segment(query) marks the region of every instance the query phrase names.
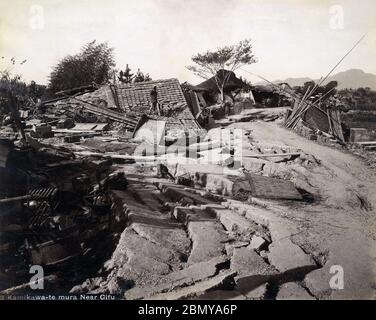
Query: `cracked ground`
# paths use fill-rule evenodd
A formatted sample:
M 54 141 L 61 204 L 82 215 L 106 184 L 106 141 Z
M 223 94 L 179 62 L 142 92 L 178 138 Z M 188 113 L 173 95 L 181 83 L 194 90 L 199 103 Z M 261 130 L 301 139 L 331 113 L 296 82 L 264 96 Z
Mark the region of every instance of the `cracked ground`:
M 106 261 L 95 277 L 89 279 L 71 289 L 71 293 L 110 293 L 124 299 L 328 299 L 373 298 L 375 293 L 375 281 L 374 264 L 376 254 L 374 233 L 375 181 L 374 173 L 355 156 L 308 140 L 282 128 L 277 123 L 249 122 L 232 124 L 229 128 L 242 129 L 241 146 L 243 154 L 250 150 L 268 151 L 273 150 L 288 152 L 299 150 L 302 154 L 299 158 L 286 161 L 254 161 L 245 159 L 243 163 L 245 171 L 273 177 L 288 178 L 310 195 L 312 201 L 265 200 L 251 197 L 246 201 L 234 200 L 227 196 L 209 193 L 205 188 L 193 188 L 175 184 L 167 179 L 157 178 L 152 165 L 143 167 L 138 175 L 130 165 L 119 166 L 118 170 L 128 173 L 129 184 L 126 191 L 113 191 L 111 196 L 117 207 L 126 217 L 127 226 L 119 235 L 119 240 L 110 259 Z M 344 271 L 344 289 L 331 288 L 330 280 L 333 275 L 332 267 L 340 265 Z M 198 167 L 187 165 L 185 171 L 201 179 Z

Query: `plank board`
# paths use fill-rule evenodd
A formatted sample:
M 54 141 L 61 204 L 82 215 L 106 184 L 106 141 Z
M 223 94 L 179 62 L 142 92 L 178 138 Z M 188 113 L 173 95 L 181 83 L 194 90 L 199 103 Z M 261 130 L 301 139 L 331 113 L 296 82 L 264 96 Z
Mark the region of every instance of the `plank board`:
M 301 153 L 293 152 L 291 153 L 285 153 L 261 154 L 245 154 L 247 155 L 242 154 L 242 157 L 248 158 L 246 157 L 253 158 L 264 158 L 281 157 L 299 156 L 301 155 Z
M 367 145 L 376 145 L 376 141 L 366 141 L 362 142 L 355 142 L 355 144 L 364 145 L 362 146 Z
M 302 196 L 295 187 L 293 183 L 289 181 L 268 177 L 264 176 L 254 175 L 250 175 L 249 182 L 252 196 L 261 198 L 276 199 L 298 200 L 302 200 Z
M 197 96 L 195 92 L 191 91 L 190 93 L 190 97 L 191 99 L 193 112 L 192 112 L 194 117 L 196 118 L 196 117 L 201 111 L 199 101 Z
M 329 115 L 331 119 L 332 124 L 333 134 L 343 142 L 345 141 L 342 128 L 341 122 L 340 111 L 338 110 L 329 110 Z

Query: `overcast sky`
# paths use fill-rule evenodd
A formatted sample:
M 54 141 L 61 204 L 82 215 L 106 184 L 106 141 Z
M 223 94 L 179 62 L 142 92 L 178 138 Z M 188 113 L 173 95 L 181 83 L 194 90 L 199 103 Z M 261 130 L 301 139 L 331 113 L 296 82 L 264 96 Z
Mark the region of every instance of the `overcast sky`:
M 372 0 L 261 0 L 79 0 L 14 0 L 10 1 L 0 0 L 0 57 L 4 55 L 0 66 L 4 69 L 4 60 L 14 57 L 19 61 L 27 59 L 26 63 L 18 66 L 14 71 L 22 75 L 25 81 L 35 80 L 40 83 L 46 83 L 52 66 L 65 55 L 77 53 L 82 45 L 92 40 L 107 41 L 115 50 L 115 57 L 118 68 L 124 68 L 127 62 L 134 71 L 138 68 L 149 73 L 153 79 L 177 77 L 181 82 L 186 81 L 196 84 L 201 81 L 184 67 L 190 63 L 190 57 L 194 54 L 223 45 L 233 44 L 245 38 L 252 38 L 255 52 L 259 62 L 246 68 L 271 80 L 305 76 L 316 78 L 327 73 L 352 45 L 367 31 L 367 36 L 336 71 L 342 71 L 351 68 L 359 68 L 376 74 L 376 1 Z M 253 82 L 260 80 L 240 72 Z

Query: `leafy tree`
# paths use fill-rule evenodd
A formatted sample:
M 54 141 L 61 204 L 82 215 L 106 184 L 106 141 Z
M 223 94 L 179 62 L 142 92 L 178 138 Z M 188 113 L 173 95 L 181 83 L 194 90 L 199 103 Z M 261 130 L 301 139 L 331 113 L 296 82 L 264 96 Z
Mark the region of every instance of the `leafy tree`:
M 246 39 L 234 45 L 221 47 L 213 51 L 208 51 L 204 53 L 195 55 L 191 58 L 195 65 L 187 66 L 187 69 L 191 71 L 195 74 L 205 79 L 214 78 L 217 87 L 220 93 L 222 102 L 224 101 L 224 89 L 231 74 L 236 70 L 246 65 L 249 65 L 257 62 L 252 50 L 251 39 Z M 223 70 L 232 71 L 224 73 Z
M 325 85 L 325 91 L 328 92 L 338 86 L 338 82 L 336 81 L 331 81 Z
M 134 82 L 136 83 L 138 82 L 151 81 L 152 79 L 148 73 L 145 74 L 138 69 L 138 70 L 135 77 L 134 78 Z
M 135 77 L 133 73 L 131 73 L 131 69 L 127 66 L 129 65 L 127 63 L 126 68 L 124 71 L 120 70 L 118 80 L 123 83 L 131 83 L 134 78 Z
M 27 93 L 30 98 L 35 102 L 43 97 L 46 92 L 46 86 L 37 84 L 33 79 L 27 87 Z
M 109 47 L 107 43 L 96 43 L 95 40 L 84 45 L 79 53 L 74 55 L 69 55 L 65 57 L 54 67 L 50 75 L 49 84 L 49 89 L 53 92 L 81 86 L 88 85 L 93 83 L 100 84 L 107 82 L 111 77 L 112 68 L 115 66 L 113 54 L 113 48 Z
M 0 71 L 0 114 L 11 114 L 15 124 L 21 134 L 22 138 L 25 139 L 25 134 L 21 124 L 18 111 L 20 106 L 26 103 L 28 98 L 27 91 L 27 87 L 25 83 L 21 81 L 21 77 L 18 75 L 13 76 L 8 69 L 4 71 Z
M 315 85 L 315 82 L 313 81 L 308 81 L 306 82 L 305 82 L 302 88 L 301 93 L 304 94 L 308 91 L 306 90 L 312 90 Z
M 241 76 L 239 78 L 244 84 L 244 91 L 248 91 L 251 90 L 252 84 L 252 82 Z
M 21 65 L 25 64 L 27 60 L 25 59 L 20 62 L 16 61 L 16 57 L 12 57 L 8 65 L 4 70 L 0 70 L 0 109 L 5 110 L 10 97 L 13 96 L 12 101 L 16 103 L 16 108 L 22 107 L 26 109 L 34 104 L 45 95 L 46 91 L 46 86 L 38 84 L 32 80 L 28 85 L 22 80 L 20 75 L 16 74 L 12 74 L 12 71 L 16 65 Z M 1 57 L 2 61 L 6 57 Z
M 361 88 L 363 87 L 355 89 L 345 89 L 339 90 L 337 96 L 342 102 L 348 106 L 348 110 L 355 110 L 365 112 L 369 111 L 370 112 L 376 112 L 376 91 L 372 90 L 369 88 Z M 369 119 L 363 121 L 372 121 L 370 117 Z
M 130 83 L 135 82 L 135 83 L 139 82 L 150 81 L 152 80 L 149 74 L 148 73 L 144 74 L 140 69 L 138 69 L 136 74 L 131 73 L 131 70 L 127 63 L 126 68 L 123 72 L 122 69 L 119 73 L 119 75 L 118 80 L 123 83 Z

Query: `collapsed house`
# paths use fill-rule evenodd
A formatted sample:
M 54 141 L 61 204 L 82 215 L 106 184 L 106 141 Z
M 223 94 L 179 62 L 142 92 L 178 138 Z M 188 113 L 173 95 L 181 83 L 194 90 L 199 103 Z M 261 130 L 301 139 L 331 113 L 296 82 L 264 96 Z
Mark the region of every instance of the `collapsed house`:
M 237 114 L 241 112 L 245 109 L 253 107 L 255 103 L 250 87 L 242 80 L 236 77 L 234 72 L 226 70 L 219 70 L 216 75 L 195 86 L 187 83 L 182 85 L 186 99 L 194 116 L 200 120 L 200 116 L 206 116 L 213 117 L 214 119 L 218 119 L 222 118 L 226 115 Z M 224 101 L 221 100 L 221 94 L 219 88 L 223 83 L 223 89 Z M 201 111 L 206 111 L 207 113 L 203 115 Z
M 94 91 L 92 87 L 88 92 L 60 92 L 61 98 L 44 102 L 42 115 L 45 123 L 57 125 L 51 132 L 69 135 L 87 134 L 106 129 L 102 123 L 110 123 L 112 127 L 118 128 L 119 125 L 127 134 L 134 135 L 137 130 L 148 121 L 157 121 L 164 124 L 164 132 L 166 136 L 177 138 L 187 133 L 197 135 L 202 129 L 191 112 L 177 79 L 167 79 L 140 83 L 134 83 L 114 85 L 104 85 Z M 151 112 L 150 91 L 156 86 L 158 93 L 158 104 L 163 112 L 163 116 L 155 111 Z M 67 119 L 74 119 L 75 125 Z M 87 123 L 92 123 L 92 127 Z
M 231 96 L 235 91 L 239 91 L 242 89 L 247 87 L 247 84 L 242 81 L 241 79 L 237 78 L 234 72 L 226 70 L 219 70 L 216 75 L 208 79 L 197 85 L 198 88 L 202 88 L 211 93 L 212 94 L 219 94 L 218 84 L 224 84 L 223 88 L 225 95 Z
M 254 98 L 255 103 L 260 107 L 274 107 L 291 106 L 291 99 L 287 91 L 286 84 L 279 84 L 281 89 L 276 88 L 272 86 L 262 85 L 255 85 L 251 87 L 251 91 Z
M 293 108 L 287 111 L 284 124 L 288 128 L 292 129 L 312 140 L 318 140 L 329 143 L 338 141 L 339 143 L 343 144 L 346 142 L 341 120 L 339 107 L 334 105 L 325 105 L 323 106 L 317 103 L 322 99 L 317 99 L 313 102 L 311 99 L 307 99 L 307 94 L 302 97 L 296 97 L 294 103 Z
M 65 290 L 93 275 L 109 256 L 117 243 L 119 234 L 130 221 L 125 209 L 149 194 L 145 191 L 132 200 L 141 183 L 145 185 L 146 174 L 134 178 L 137 170 L 151 170 L 150 175 L 158 177 L 157 190 L 148 182 L 152 198 L 159 194 L 159 201 L 170 205 L 159 210 L 165 215 L 177 206 L 217 202 L 224 196 L 244 201 L 252 194 L 258 197 L 281 197 L 288 200 L 304 200 L 291 182 L 249 175 L 238 177 L 242 170 L 236 163 L 240 153 L 241 137 L 235 132 L 221 131 L 214 135 L 207 135 L 207 131 L 199 124 L 213 88 L 208 82 L 201 87 L 182 88 L 176 78 L 139 83 L 83 87 L 59 92 L 60 98 L 44 102 L 31 111 L 23 114 L 25 141 L 17 140 L 17 133 L 0 141 L 0 172 L 3 177 L 0 184 L 0 199 L 2 234 L 0 251 L 2 272 L 7 275 L 0 290 L 11 288 L 9 292 L 27 292 L 28 265 L 37 264 L 44 265 L 46 274 L 57 276 L 59 290 Z M 157 86 L 160 113 L 150 108 L 150 91 Z M 238 88 L 240 84 L 234 77 L 228 91 Z M 77 272 L 78 265 L 90 264 L 91 268 Z M 228 170 L 229 176 L 223 177 L 223 170 Z M 276 188 L 266 190 L 266 184 Z M 118 165 L 123 165 L 122 170 L 117 172 Z
M 290 94 L 286 92 L 285 84 L 281 84 L 281 88 L 277 88 L 265 85 L 249 85 L 235 75 L 235 73 L 227 70 L 219 70 L 217 75 L 206 80 L 195 86 L 185 82 L 182 86 L 186 99 L 194 116 L 200 121 L 203 114 L 203 110 L 212 117 L 217 120 L 229 115 L 235 115 L 243 113 L 250 109 L 257 108 L 291 106 L 292 102 Z M 221 101 L 220 92 L 218 86 L 224 82 L 223 92 L 224 90 L 224 102 Z M 228 107 L 226 110 L 226 104 Z
M 317 165 L 315 158 L 296 148 L 254 142 L 250 133 L 221 127 L 210 129 L 205 124 L 205 110 L 215 105 L 214 99 L 219 92 L 212 82 L 206 81 L 197 86 L 186 84 L 180 85 L 176 78 L 139 83 L 82 87 L 60 93 L 59 98 L 42 103 L 36 111 L 24 115 L 26 142 L 7 138 L 0 141 L 0 173 L 4 179 L 0 180 L 0 223 L 3 227 L 0 246 L 1 276 L 5 275 L 0 294 L 28 292 L 28 265 L 42 264 L 54 285 L 46 288 L 52 292 L 99 294 L 108 293 L 124 299 L 156 298 L 190 298 L 219 289 L 217 294 L 239 294 L 249 299 L 263 299 L 273 292 L 266 283 L 278 283 L 287 276 L 285 271 L 303 269 L 307 272 L 320 267 L 307 253 L 289 240 L 275 250 L 274 221 L 265 221 L 268 211 L 263 201 L 281 201 L 294 205 L 298 202 L 314 202 L 314 196 L 290 179 L 291 168 L 298 166 L 301 170 Z M 303 98 L 295 98 L 295 105 L 286 118 L 286 125 L 297 130 L 303 126 L 314 132 L 318 128 L 329 135 L 341 138 L 338 126 L 340 118 L 333 110 L 322 111 Z M 242 84 L 232 77 L 226 90 L 229 95 L 242 95 Z M 156 86 L 161 112 L 151 109 L 150 91 Z M 280 264 L 279 256 L 284 256 L 286 247 L 299 259 Z M 255 107 L 252 89 L 245 102 L 235 100 L 232 113 L 242 103 Z M 260 287 L 249 283 L 250 272 L 264 280 Z M 301 276 L 293 274 L 291 281 L 298 283 Z M 252 115 L 243 121 L 255 120 Z M 313 298 L 304 291 L 306 297 Z
M 111 161 L 106 160 L 94 161 L 79 159 L 69 150 L 63 147 L 54 147 L 40 143 L 28 136 L 28 144 L 16 144 L 8 140 L 0 140 L 1 163 L 0 170 L 2 177 L 0 187 L 0 218 L 1 232 L 0 255 L 2 280 L 0 284 L 0 291 L 27 282 L 29 277 L 28 265 L 42 265 L 46 275 L 60 275 L 57 286 L 61 289 L 69 287 L 79 278 L 85 279 L 91 272 L 95 272 L 101 259 L 105 259 L 108 251 L 114 244 L 113 232 L 124 226 L 124 217 L 111 210 L 111 197 L 110 190 L 126 188 L 126 180 L 123 174 L 112 174 Z M 21 286 L 19 293 L 29 290 L 28 286 Z M 89 265 L 88 269 L 80 271 L 79 265 Z

